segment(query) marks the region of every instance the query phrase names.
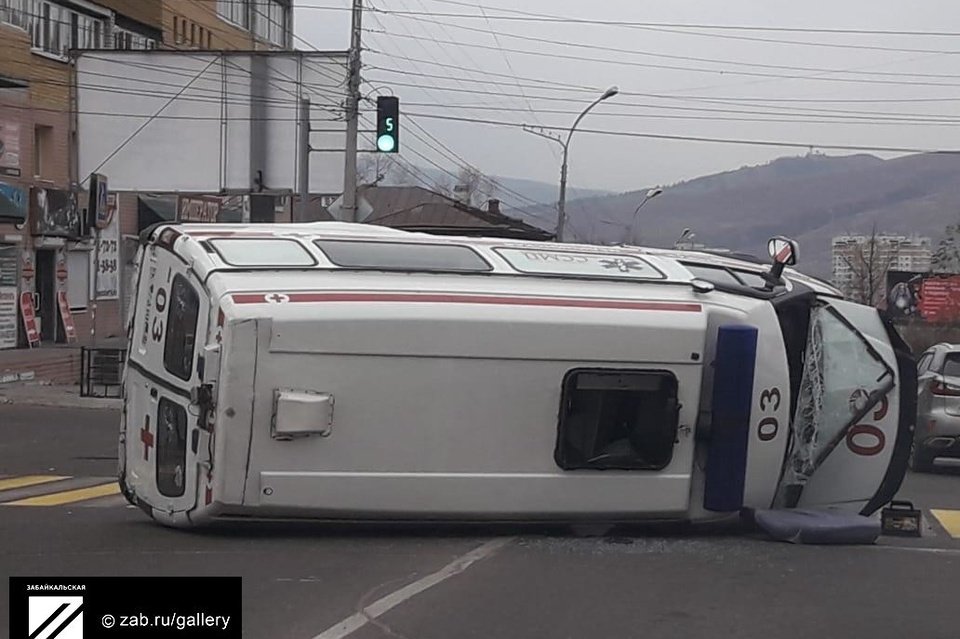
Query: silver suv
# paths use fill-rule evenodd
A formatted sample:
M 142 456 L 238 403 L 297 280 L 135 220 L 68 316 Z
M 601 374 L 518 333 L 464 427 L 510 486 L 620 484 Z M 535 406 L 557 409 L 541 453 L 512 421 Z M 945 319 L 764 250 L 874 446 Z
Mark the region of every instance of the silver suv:
M 930 347 L 918 360 L 918 414 L 911 457 L 911 469 L 920 472 L 929 471 L 937 457 L 960 458 L 960 345 L 943 343 Z

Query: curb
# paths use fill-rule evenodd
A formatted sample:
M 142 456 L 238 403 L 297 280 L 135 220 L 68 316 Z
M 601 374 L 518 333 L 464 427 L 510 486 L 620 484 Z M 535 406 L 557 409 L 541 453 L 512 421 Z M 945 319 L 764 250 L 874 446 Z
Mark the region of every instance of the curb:
M 0 388 L 0 406 L 31 406 L 57 408 L 97 409 L 122 409 L 122 400 L 115 398 L 82 397 L 72 393 L 57 393 L 56 386 L 50 386 L 50 393 L 26 394 L 15 393 L 7 394 Z
M 106 409 L 120 410 L 122 407 L 122 402 L 115 400 L 88 398 L 78 399 L 74 401 L 64 400 L 0 397 L 0 406 L 26 406 L 56 408 L 97 409 L 101 410 Z

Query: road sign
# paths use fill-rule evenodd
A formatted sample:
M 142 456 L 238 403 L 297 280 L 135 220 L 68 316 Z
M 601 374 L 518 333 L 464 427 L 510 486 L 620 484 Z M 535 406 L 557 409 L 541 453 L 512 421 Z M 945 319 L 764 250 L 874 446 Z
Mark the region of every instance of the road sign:
M 20 301 L 21 315 L 23 320 L 25 333 L 30 347 L 40 346 L 40 337 L 36 323 L 36 313 L 32 293 L 25 292 L 21 294 Z

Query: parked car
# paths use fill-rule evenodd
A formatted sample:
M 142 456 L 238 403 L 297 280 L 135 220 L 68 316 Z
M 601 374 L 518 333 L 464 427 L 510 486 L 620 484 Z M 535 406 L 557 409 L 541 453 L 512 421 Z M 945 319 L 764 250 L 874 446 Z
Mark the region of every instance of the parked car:
M 918 361 L 918 414 L 911 458 L 911 469 L 921 472 L 929 471 L 938 457 L 960 458 L 960 344 L 940 343 L 926 350 Z

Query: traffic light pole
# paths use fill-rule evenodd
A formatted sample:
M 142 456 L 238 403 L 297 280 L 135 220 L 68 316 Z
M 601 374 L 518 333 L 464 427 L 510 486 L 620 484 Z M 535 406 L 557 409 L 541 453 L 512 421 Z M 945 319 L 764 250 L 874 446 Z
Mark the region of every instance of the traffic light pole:
M 344 221 L 357 223 L 357 164 L 360 87 L 362 20 L 363 7 L 362 0 L 353 0 L 352 13 L 352 29 L 349 68 L 349 79 L 346 114 L 347 121 L 343 203 Z

